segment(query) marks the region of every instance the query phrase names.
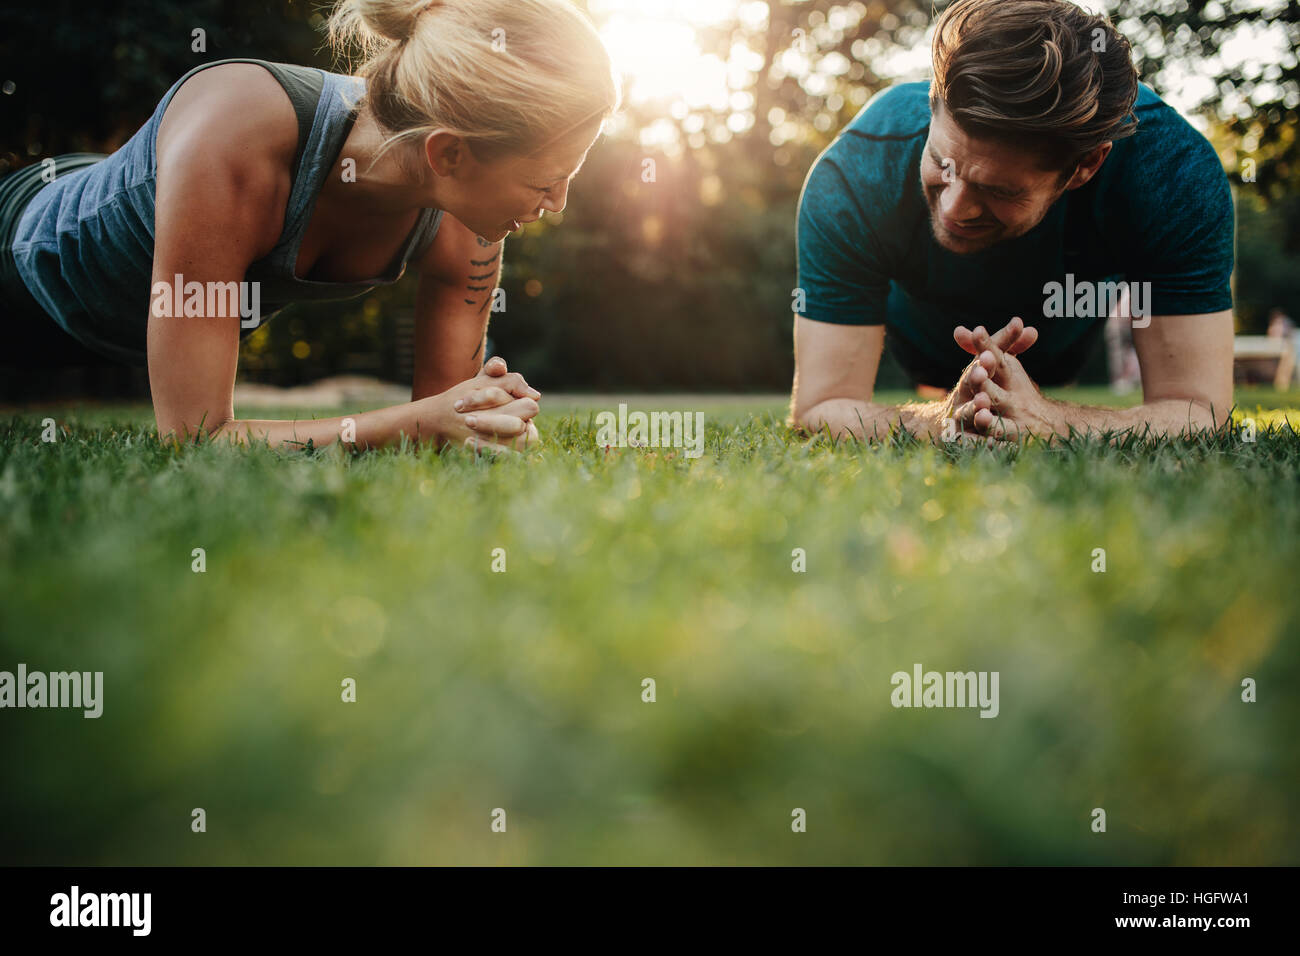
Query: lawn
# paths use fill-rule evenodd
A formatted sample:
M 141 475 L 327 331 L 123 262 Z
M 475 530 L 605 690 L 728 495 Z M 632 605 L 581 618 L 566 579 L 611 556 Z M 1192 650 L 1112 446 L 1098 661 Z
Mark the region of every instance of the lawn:
M 1275 410 L 1300 406 L 1300 395 L 1239 390 L 1238 403 L 1260 426 L 1253 444 L 1238 429 L 1198 440 L 976 449 L 897 442 L 868 446 L 801 442 L 784 427 L 780 400 L 635 403 L 706 412 L 705 454 L 694 461 L 673 450 L 596 448 L 593 415 L 627 398 L 568 398 L 542 415 L 543 448 L 510 461 L 410 449 L 360 455 L 163 446 L 149 436 L 147 407 L 36 410 L 0 415 L 0 671 L 103 671 L 103 716 L 53 709 L 0 709 L 0 862 L 74 864 L 376 864 L 585 863 L 1295 864 L 1300 858 L 1297 805 L 1300 662 L 1300 439 Z M 925 670 L 999 673 L 997 718 L 970 708 L 894 708 L 892 674 Z M 56 443 L 39 441 L 46 414 L 62 428 Z M 806 832 L 791 832 L 794 809 L 806 811 Z M 193 809 L 206 811 L 206 832 L 192 832 Z M 1086 402 L 1133 402 L 1093 390 Z M 1093 832 L 1094 808 L 1105 809 L 1106 832 Z M 1242 702 L 1244 679 L 1255 681 L 1257 701 Z M 492 831 L 495 809 L 505 810 L 506 832 Z

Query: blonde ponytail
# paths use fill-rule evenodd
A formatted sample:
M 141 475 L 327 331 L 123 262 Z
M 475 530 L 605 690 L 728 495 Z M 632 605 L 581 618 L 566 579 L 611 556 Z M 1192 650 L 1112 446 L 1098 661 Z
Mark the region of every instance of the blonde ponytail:
M 407 139 L 419 141 L 434 129 L 446 129 L 465 137 L 476 155 L 487 161 L 505 154 L 528 155 L 578 127 L 607 117 L 618 109 L 621 93 L 607 51 L 591 23 L 567 0 L 340 0 L 328 21 L 329 38 L 336 51 L 356 42 L 363 56 L 354 73 L 367 81 L 365 100 L 378 123 L 392 135 L 388 145 Z

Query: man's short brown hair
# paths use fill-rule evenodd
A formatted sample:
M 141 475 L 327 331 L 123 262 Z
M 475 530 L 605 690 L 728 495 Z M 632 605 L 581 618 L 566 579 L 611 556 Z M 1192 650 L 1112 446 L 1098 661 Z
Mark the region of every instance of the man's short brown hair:
M 1133 109 L 1139 89 L 1129 43 L 1104 16 L 1092 15 L 1068 0 L 956 0 L 941 16 L 934 35 L 932 104 L 941 104 L 965 132 L 974 137 L 1013 140 L 1040 154 L 1047 166 L 1071 173 L 1083 157 L 1102 144 L 1133 134 L 1137 121 Z

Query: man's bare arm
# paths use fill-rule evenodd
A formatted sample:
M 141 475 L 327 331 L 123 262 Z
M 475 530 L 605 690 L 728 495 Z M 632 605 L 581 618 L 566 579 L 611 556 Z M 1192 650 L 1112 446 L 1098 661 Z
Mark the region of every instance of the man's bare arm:
M 819 322 L 797 315 L 795 327 L 795 351 L 796 367 L 792 396 L 790 421 L 792 426 L 807 432 L 818 432 L 828 429 L 834 438 L 886 438 L 893 427 L 900 426 L 917 437 L 931 436 L 938 433 L 944 403 L 938 402 L 885 405 L 871 401 L 884 342 L 884 326 L 852 326 Z
M 1229 420 L 1233 401 L 1234 327 L 1232 310 L 1224 310 L 1216 313 L 1154 317 L 1147 327 L 1134 327 L 1133 338 L 1140 365 L 1144 394 L 1144 407 L 1161 408 L 1165 417 L 1177 413 L 1178 428 L 1183 425 L 1190 401 L 1201 427 L 1218 428 Z
M 1140 436 L 1144 434 L 1159 435 L 1186 434 L 1216 427 L 1216 418 L 1221 422 L 1223 417 L 1216 406 L 1212 416 L 1210 404 L 1195 400 L 1174 399 L 1145 402 L 1141 405 L 1124 409 L 1082 405 L 1046 398 L 1048 402 L 1058 407 L 1058 412 L 1063 428 L 1060 433 L 1068 435 L 1071 425 L 1076 433 L 1133 431 Z
M 1063 421 L 1077 430 L 1116 431 L 1133 428 L 1140 434 L 1150 429 L 1151 434 L 1188 434 L 1198 430 L 1219 428 L 1229 418 L 1233 397 L 1233 320 L 1231 310 L 1209 314 L 1153 317 L 1147 327 L 1134 326 L 1133 339 L 1141 368 L 1144 404 L 1128 409 L 1099 408 L 1058 402 Z
M 895 429 L 899 428 L 918 438 L 929 438 L 941 430 L 945 403 L 939 401 L 906 403 L 898 405 L 888 405 L 844 399 L 830 399 L 814 406 L 798 419 L 790 418 L 794 426 L 810 434 L 827 430 L 836 439 L 851 437 L 858 439 L 883 440 Z

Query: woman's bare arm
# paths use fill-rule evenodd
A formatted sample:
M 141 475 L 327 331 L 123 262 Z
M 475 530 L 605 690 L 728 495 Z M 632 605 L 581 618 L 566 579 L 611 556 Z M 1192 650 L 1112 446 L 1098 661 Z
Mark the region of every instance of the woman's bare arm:
M 504 242 L 487 243 L 451 215 L 444 214 L 437 234 L 419 263 L 420 283 L 416 301 L 415 362 L 412 397 L 418 399 L 440 392 L 455 383 L 477 374 L 484 361 L 484 341 L 502 264 Z

